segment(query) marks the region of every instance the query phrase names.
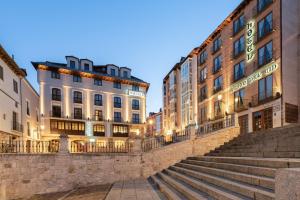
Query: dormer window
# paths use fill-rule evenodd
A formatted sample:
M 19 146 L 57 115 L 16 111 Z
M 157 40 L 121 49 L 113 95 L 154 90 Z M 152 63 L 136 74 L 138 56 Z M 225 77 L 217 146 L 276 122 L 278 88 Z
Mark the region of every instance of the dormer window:
M 90 71 L 90 65 L 87 63 L 85 63 L 84 66 L 84 71 Z
M 135 91 L 139 91 L 139 86 L 137 85 L 132 85 L 132 90 Z
M 116 76 L 116 72 L 115 69 L 111 69 L 110 72 L 111 72 L 111 76 Z
M 128 78 L 128 72 L 126 71 L 123 72 L 123 77 L 126 78 Z
M 71 69 L 75 69 L 75 61 L 72 61 L 71 59 L 70 63 L 70 67 Z

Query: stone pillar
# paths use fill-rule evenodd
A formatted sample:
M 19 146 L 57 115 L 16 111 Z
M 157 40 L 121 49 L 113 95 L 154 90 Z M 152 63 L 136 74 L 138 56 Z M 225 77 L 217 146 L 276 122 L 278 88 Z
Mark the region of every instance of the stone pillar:
M 291 168 L 289 169 L 279 169 L 276 171 L 275 180 L 275 199 L 278 200 L 299 200 L 300 194 L 300 168 Z
M 63 134 L 60 135 L 60 139 L 59 152 L 61 154 L 65 154 L 69 153 L 69 139 L 68 135 L 63 133 Z
M 196 124 L 191 124 L 190 126 L 189 124 L 190 134 L 190 140 L 195 140 L 196 136 Z
M 136 154 L 141 154 L 142 152 L 142 140 L 139 138 L 137 138 L 129 141 L 130 143 L 131 145 L 132 143 L 132 152 Z

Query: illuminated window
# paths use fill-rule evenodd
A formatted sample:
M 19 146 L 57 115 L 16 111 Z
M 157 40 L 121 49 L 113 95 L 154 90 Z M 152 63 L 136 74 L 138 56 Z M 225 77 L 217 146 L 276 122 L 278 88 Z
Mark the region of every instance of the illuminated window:
M 243 89 L 236 91 L 234 94 L 234 109 L 237 110 L 242 107 L 244 106 L 244 105 L 245 89 Z
M 222 114 L 222 101 L 220 100 L 218 100 L 214 102 L 214 116 L 216 117 L 220 117 Z
M 95 110 L 95 120 L 98 121 L 102 121 L 103 119 L 103 114 L 102 110 Z

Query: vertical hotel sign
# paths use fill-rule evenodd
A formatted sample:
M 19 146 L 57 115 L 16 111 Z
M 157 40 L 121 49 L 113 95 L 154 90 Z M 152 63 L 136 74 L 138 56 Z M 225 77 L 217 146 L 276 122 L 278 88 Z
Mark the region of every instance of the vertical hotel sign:
M 253 20 L 249 20 L 251 21 L 247 22 L 246 29 L 246 62 L 248 63 L 252 61 L 254 59 L 255 55 L 255 48 L 254 44 L 255 32 L 255 21 Z

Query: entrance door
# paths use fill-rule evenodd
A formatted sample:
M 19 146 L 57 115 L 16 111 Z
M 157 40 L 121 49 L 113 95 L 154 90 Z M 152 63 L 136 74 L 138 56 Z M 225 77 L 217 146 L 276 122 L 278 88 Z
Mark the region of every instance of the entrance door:
M 253 113 L 253 130 L 256 131 L 268 129 L 273 127 L 273 120 L 272 118 L 273 114 L 272 107 L 270 108 L 266 108 L 268 109 L 263 110 Z
M 245 115 L 241 116 L 238 118 L 240 129 L 240 134 L 244 134 L 248 133 L 248 115 Z

